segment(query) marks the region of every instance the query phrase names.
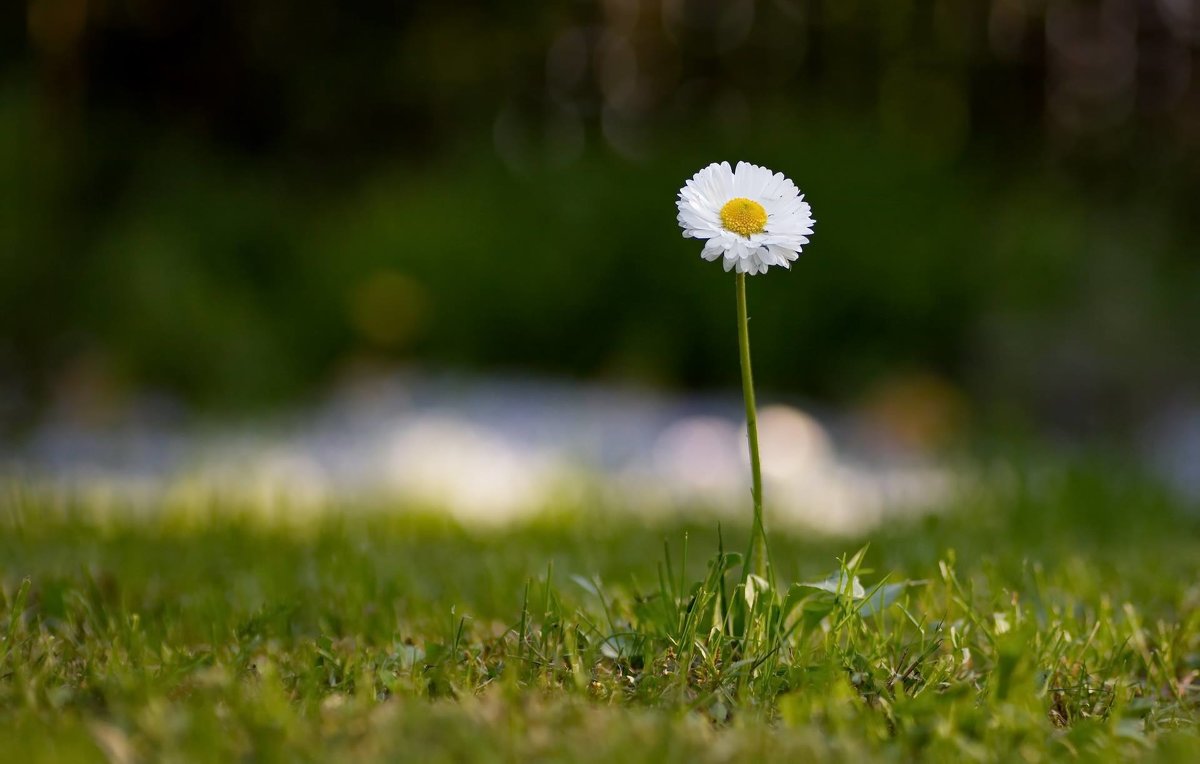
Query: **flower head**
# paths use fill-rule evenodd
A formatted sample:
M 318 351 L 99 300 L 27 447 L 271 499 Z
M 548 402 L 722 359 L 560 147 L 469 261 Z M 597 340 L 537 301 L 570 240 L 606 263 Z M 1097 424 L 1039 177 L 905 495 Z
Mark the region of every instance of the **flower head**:
M 809 205 L 795 184 L 783 175 L 742 161 L 732 171 L 728 162 L 710 164 L 695 174 L 680 191 L 677 202 L 679 223 L 685 237 L 707 240 L 701 252 L 703 258 L 710 261 L 722 257 L 724 269 L 750 274 L 765 273 L 770 265 L 789 267 L 809 240 L 814 222 Z

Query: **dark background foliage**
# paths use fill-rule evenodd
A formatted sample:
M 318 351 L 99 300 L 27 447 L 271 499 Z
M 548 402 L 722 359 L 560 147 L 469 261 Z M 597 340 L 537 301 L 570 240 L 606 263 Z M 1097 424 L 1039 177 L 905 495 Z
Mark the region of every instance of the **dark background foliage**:
M 783 394 L 840 403 L 971 410 L 984 420 L 1037 421 L 1084 433 L 1123 427 L 1194 393 L 1198 373 L 1200 198 L 1200 4 L 1186 0 L 888 0 L 608 0 L 604 2 L 335 2 L 120 0 L 33 0 L 8 7 L 0 24 L 0 419 L 27 422 L 50 405 L 106 405 L 149 392 L 202 410 L 278 406 L 367 370 L 411 363 L 493 371 L 547 372 L 691 389 L 735 385 L 732 279 L 698 258 L 698 245 L 679 239 L 672 201 L 682 181 L 709 161 L 747 159 L 788 173 L 808 195 L 818 222 L 814 240 L 792 273 L 774 272 L 750 283 L 756 367 L 762 385 Z

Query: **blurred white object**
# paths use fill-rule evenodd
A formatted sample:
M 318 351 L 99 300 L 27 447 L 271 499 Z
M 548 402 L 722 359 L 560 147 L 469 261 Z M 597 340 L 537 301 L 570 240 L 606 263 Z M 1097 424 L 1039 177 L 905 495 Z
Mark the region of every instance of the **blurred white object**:
M 58 492 L 103 495 L 107 504 L 153 512 L 163 499 L 207 511 L 223 502 L 271 517 L 306 517 L 315 512 L 366 506 L 446 511 L 466 522 L 507 522 L 567 503 L 583 503 L 597 511 L 661 512 L 709 510 L 742 519 L 751 497 L 741 404 L 735 396 L 716 398 L 671 398 L 651 393 L 544 381 L 396 375 L 343 389 L 318 409 L 281 421 L 210 427 L 200 431 L 132 423 L 106 431 L 67 421 L 48 422 L 22 449 L 10 449 L 0 461 L 0 472 L 31 477 Z M 953 486 L 948 472 L 920 462 L 865 467 L 840 455 L 824 425 L 796 407 L 774 404 L 760 410 L 760 429 L 768 522 L 836 533 L 860 532 L 896 514 L 929 510 L 944 502 Z

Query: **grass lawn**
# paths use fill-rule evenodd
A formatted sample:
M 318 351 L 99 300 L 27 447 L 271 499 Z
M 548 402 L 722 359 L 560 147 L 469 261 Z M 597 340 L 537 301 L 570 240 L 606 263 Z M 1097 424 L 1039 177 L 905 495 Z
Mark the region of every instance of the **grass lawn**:
M 781 529 L 772 533 L 775 589 L 739 585 L 747 526 L 718 528 L 710 517 L 649 522 L 609 509 L 563 508 L 515 526 L 467 529 L 429 512 L 347 510 L 283 523 L 238 506 L 165 510 L 147 519 L 99 511 L 84 499 L 66 506 L 11 485 L 0 496 L 0 758 L 7 761 L 308 760 L 657 761 L 848 760 L 1034 761 L 1147 759 L 1200 762 L 1200 513 L 1171 501 L 1154 486 L 1112 470 L 1088 467 L 1052 471 L 973 493 L 938 515 L 880 530 L 863 539 L 815 540 Z

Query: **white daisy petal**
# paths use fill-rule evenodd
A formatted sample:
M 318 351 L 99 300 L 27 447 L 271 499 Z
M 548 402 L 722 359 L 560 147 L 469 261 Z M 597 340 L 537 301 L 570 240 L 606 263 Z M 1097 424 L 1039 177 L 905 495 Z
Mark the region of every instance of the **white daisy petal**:
M 701 254 L 703 258 L 710 261 L 714 260 L 725 253 L 725 246 L 720 242 L 719 237 L 714 237 L 709 239 L 703 248 Z

